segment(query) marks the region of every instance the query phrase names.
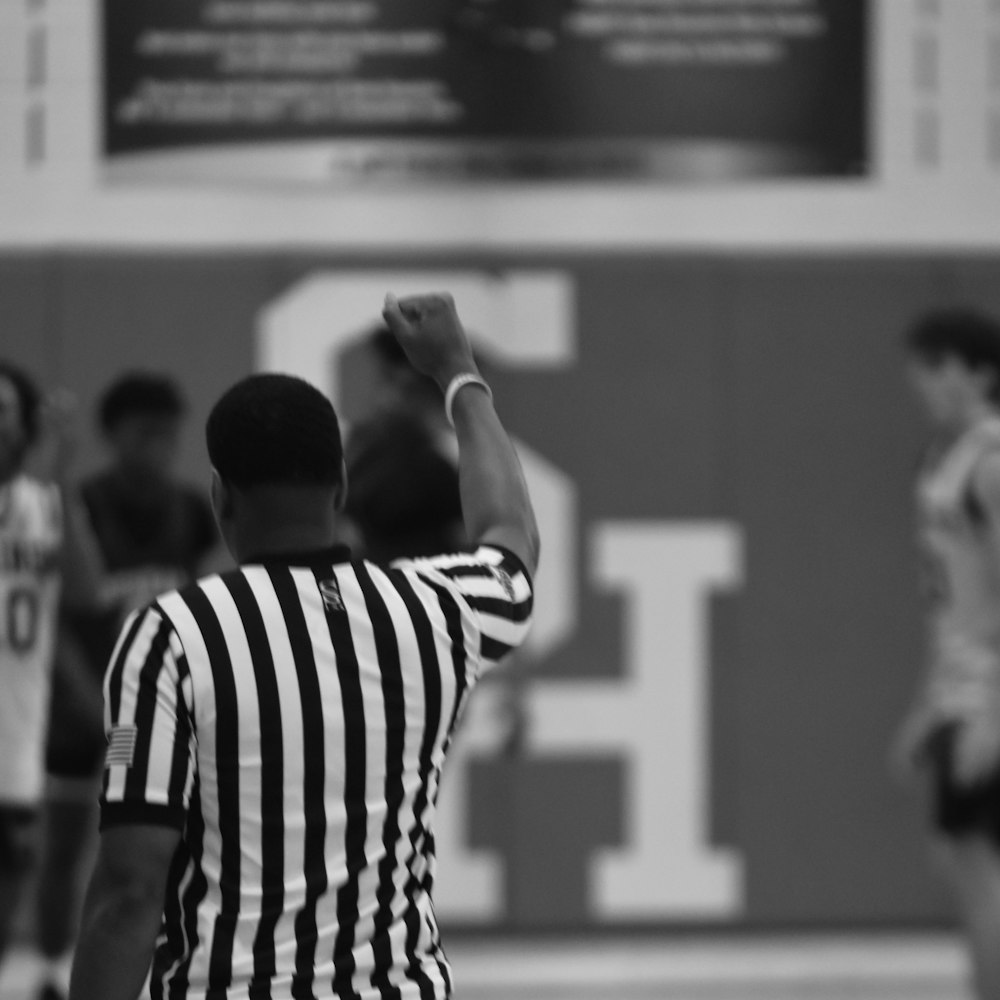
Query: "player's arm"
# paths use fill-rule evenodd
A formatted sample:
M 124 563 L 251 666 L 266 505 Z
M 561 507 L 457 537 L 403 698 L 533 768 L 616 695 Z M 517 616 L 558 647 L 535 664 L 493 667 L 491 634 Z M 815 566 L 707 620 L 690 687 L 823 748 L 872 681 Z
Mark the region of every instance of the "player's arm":
M 48 396 L 42 413 L 43 425 L 41 448 L 52 479 L 59 490 L 62 507 L 62 544 L 60 550 L 60 568 L 63 600 L 67 605 L 77 608 L 93 608 L 98 605 L 105 571 L 99 548 L 76 484 L 71 479 L 70 472 L 76 449 L 76 405 L 71 394 L 59 391 Z
M 103 737 L 103 704 L 100 686 L 95 680 L 94 673 L 81 642 L 68 622 L 61 617 L 58 625 L 53 662 L 53 675 L 60 690 L 57 703 L 71 709 L 77 725 L 97 740 Z M 62 714 L 57 711 L 49 725 L 53 736 L 58 739 L 59 732 L 52 729 L 59 725 L 58 717 Z
M 109 736 L 104 787 L 101 796 L 101 838 L 97 862 L 87 893 L 71 978 L 70 1000 L 136 1000 L 149 967 L 162 919 L 168 873 L 184 827 L 194 779 L 195 755 L 194 726 L 184 688 L 186 668 L 181 642 L 160 608 L 155 605 L 132 614 L 126 621 L 105 675 L 105 721 Z
M 464 385 L 453 396 L 452 411 L 459 447 L 459 480 L 463 517 L 470 542 L 500 545 L 514 553 L 532 575 L 537 567 L 540 535 L 517 454 L 495 411 L 490 393 L 474 382 Z M 429 376 L 446 392 L 453 379 L 464 374 L 480 376 L 471 347 L 450 295 L 420 295 L 397 300 L 389 295 L 382 314 L 415 368 Z
M 134 1000 L 139 995 L 148 970 L 162 918 L 165 886 L 169 869 L 180 838 L 180 831 L 169 826 L 129 824 L 111 827 L 102 832 L 98 855 L 86 897 L 79 938 L 75 950 L 69 1000 Z
M 992 671 L 992 676 L 983 677 L 985 690 L 990 694 L 978 703 L 975 710 L 966 715 L 956 741 L 954 766 L 957 780 L 971 785 L 988 775 L 1000 762 L 1000 608 L 997 608 L 993 631 L 993 648 L 985 651 L 986 655 L 978 669 Z M 985 543 L 994 579 L 1000 582 L 1000 450 L 984 455 L 974 470 L 971 486 L 973 497 L 982 515 L 985 527 Z
M 99 607 L 105 573 L 103 561 L 82 502 L 74 485 L 63 483 L 60 487 L 63 509 L 63 538 L 60 554 L 60 564 L 63 600 L 69 607 L 87 609 Z
M 972 482 L 972 491 L 975 501 L 982 513 L 987 529 L 987 536 L 993 569 L 1000 580 L 1000 450 L 988 453 L 980 460 L 975 469 Z M 1000 607 L 997 612 L 998 626 L 1000 626 Z

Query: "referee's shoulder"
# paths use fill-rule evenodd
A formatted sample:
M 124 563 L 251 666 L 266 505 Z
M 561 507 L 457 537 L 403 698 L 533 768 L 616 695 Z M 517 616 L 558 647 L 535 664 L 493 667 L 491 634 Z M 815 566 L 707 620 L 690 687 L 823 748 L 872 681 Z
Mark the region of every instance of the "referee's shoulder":
M 224 570 L 206 573 L 191 581 L 160 594 L 139 611 L 140 615 L 151 611 L 163 618 L 172 619 L 174 609 L 178 608 L 178 602 L 188 606 L 220 582 L 236 578 L 242 574 L 242 566 Z
M 515 578 L 524 582 L 529 592 L 533 589 L 533 578 L 530 571 L 516 554 L 505 546 L 490 542 L 483 542 L 467 548 L 431 556 L 424 556 L 396 560 L 388 564 L 379 564 L 383 569 L 407 570 L 456 585 L 462 579 L 497 576 L 507 580 Z
M 241 573 L 240 566 L 225 570 L 207 573 L 194 580 L 163 592 L 143 606 L 134 611 L 123 627 L 123 632 L 128 633 L 131 626 L 141 631 L 143 623 L 152 618 L 166 626 L 183 645 L 185 637 L 189 635 L 192 621 L 197 622 L 202 618 L 198 609 L 213 607 L 212 591 L 220 582 L 238 577 Z

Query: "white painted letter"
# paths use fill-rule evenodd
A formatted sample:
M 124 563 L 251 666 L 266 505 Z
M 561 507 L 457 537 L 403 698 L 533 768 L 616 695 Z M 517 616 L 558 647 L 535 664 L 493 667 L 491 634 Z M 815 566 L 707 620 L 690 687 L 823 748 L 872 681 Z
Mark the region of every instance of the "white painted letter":
M 535 751 L 585 754 L 623 753 L 626 762 L 625 845 L 600 851 L 593 860 L 591 893 L 596 917 L 619 920 L 676 917 L 725 917 L 741 910 L 743 893 L 741 860 L 731 851 L 712 847 L 708 841 L 708 693 L 709 659 L 708 598 L 711 591 L 734 588 L 741 581 L 741 551 L 739 530 L 725 523 L 686 522 L 620 522 L 599 524 L 593 534 L 593 571 L 596 583 L 623 592 L 625 598 L 624 649 L 625 678 L 620 681 L 541 681 L 532 694 L 531 746 Z

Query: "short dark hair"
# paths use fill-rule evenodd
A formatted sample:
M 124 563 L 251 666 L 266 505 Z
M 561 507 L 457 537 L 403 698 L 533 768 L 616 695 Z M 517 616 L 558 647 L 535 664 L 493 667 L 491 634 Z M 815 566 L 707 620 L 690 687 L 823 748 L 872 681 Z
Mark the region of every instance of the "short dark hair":
M 383 324 L 378 324 L 370 329 L 367 339 L 369 347 L 383 372 L 391 378 L 400 378 L 411 395 L 415 392 L 422 398 L 436 400 L 440 398 L 440 392 L 434 379 L 414 367 L 398 340 L 388 327 Z
M 368 333 L 367 340 L 376 356 L 382 363 L 390 367 L 405 369 L 412 369 L 412 366 L 404 350 L 395 336 L 387 326 L 380 324 L 373 327 Z
M 238 382 L 223 394 L 211 411 L 206 426 L 207 449 L 212 464 L 223 480 L 239 488 L 267 485 L 335 486 L 341 483 L 343 451 L 338 418 L 330 401 L 319 390 L 303 379 L 290 375 L 269 373 L 252 375 Z
M 151 415 L 178 418 L 183 415 L 185 407 L 183 396 L 175 381 L 168 376 L 158 373 L 139 371 L 124 373 L 112 382 L 103 392 L 98 405 L 98 419 L 102 430 L 106 433 L 113 431 L 120 421 L 134 415 Z
M 41 393 L 32 377 L 24 370 L 10 362 L 0 360 L 0 378 L 4 378 L 12 384 L 18 397 L 23 428 L 27 445 L 33 443 L 37 438 L 40 426 L 40 415 L 42 400 Z
M 956 357 L 971 369 L 989 369 L 995 376 L 991 394 L 994 399 L 1000 399 L 1000 322 L 985 314 L 969 308 L 939 309 L 926 314 L 917 320 L 906 333 L 905 342 L 907 349 L 920 358 L 931 363 L 936 363 L 947 357 Z

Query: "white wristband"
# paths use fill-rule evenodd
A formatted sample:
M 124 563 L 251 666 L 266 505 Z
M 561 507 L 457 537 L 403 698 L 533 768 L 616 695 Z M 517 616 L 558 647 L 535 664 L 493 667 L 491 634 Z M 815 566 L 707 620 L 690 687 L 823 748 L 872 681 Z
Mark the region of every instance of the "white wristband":
M 476 385 L 484 389 L 492 401 L 493 396 L 491 388 L 485 380 L 479 375 L 467 372 L 459 374 L 453 377 L 446 388 L 444 399 L 445 413 L 450 424 L 454 427 L 453 408 L 455 397 L 460 389 L 467 385 Z

